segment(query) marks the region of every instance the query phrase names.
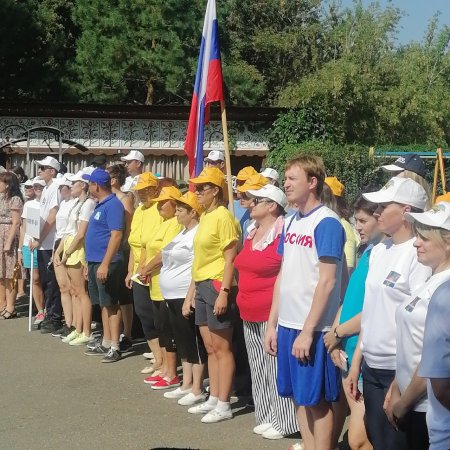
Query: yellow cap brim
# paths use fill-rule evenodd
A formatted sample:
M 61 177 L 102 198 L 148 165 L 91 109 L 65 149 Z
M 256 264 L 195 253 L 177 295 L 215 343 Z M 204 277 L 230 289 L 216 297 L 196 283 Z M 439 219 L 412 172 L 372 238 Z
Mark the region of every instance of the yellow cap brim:
M 264 186 L 262 185 L 244 185 L 246 184 L 239 186 L 235 189 L 239 192 L 244 193 L 248 191 L 249 190 L 258 190 L 262 188 Z
M 153 199 L 152 198 L 152 202 L 159 202 L 169 200 L 175 200 L 174 198 L 169 195 L 163 195 Z
M 150 187 L 157 187 L 157 184 L 141 183 L 137 183 L 136 185 L 132 187 L 132 190 L 136 190 L 135 191 L 144 189 Z

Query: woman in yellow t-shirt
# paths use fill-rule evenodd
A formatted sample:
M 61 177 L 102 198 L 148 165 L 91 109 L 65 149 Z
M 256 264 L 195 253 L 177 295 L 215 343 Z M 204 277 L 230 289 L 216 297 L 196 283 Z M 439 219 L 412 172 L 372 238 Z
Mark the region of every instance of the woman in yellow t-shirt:
M 153 366 L 145 367 L 141 372 L 147 374 L 151 373 L 163 363 L 158 341 L 158 334 L 154 325 L 153 311 L 149 293 L 148 285 L 140 281 L 138 277 L 141 268 L 145 262 L 145 247 L 147 242 L 152 239 L 154 235 L 159 228 L 163 220 L 158 211 L 157 204 L 152 201 L 158 193 L 158 180 L 156 176 L 150 172 L 144 172 L 139 177 L 137 183 L 133 188 L 139 198 L 140 204 L 133 214 L 128 241 L 130 248 L 130 253 L 128 267 L 128 273 L 125 282 L 126 286 L 133 291 L 133 300 L 136 313 L 141 323 L 144 335 L 155 360 Z
M 210 385 L 210 398 L 204 403 L 191 407 L 188 411 L 194 414 L 205 414 L 202 423 L 213 423 L 232 418 L 230 403 L 230 396 L 235 366 L 232 349 L 233 319 L 235 308 L 236 289 L 233 285 L 234 272 L 233 265 L 237 250 L 240 234 L 234 217 L 223 205 L 225 201 L 226 187 L 224 174 L 216 167 L 208 167 L 197 177 L 189 181 L 195 185 L 198 200 L 205 210 L 200 219 L 199 225 L 194 241 L 194 256 L 192 278 L 195 283 L 195 322 L 199 327 L 208 355 L 208 365 Z
M 182 231 L 183 227 L 175 217 L 176 209 L 175 199 L 180 198 L 182 194 L 176 187 L 168 186 L 162 188 L 158 197 L 153 200 L 156 204 L 163 221 L 158 230 L 146 244 L 146 263 L 139 272 L 141 282 L 148 281 L 155 325 L 158 335 L 162 358 L 162 364 L 160 369 L 144 380 L 146 384 L 151 384 L 152 389 L 166 389 L 180 386 L 180 381 L 177 375 L 176 348 L 173 341 L 168 310 L 164 303 L 159 283 L 159 276 L 162 263 L 162 255 L 161 250 L 168 244 Z

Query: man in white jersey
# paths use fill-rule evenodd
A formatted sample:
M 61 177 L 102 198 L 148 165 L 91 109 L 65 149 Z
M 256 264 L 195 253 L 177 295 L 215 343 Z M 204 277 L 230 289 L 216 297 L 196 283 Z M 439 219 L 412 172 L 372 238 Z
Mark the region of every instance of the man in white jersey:
M 280 396 L 294 398 L 297 408 L 297 417 L 306 449 L 331 449 L 333 434 L 333 414 L 330 403 L 338 400 L 340 391 L 340 375 L 325 348 L 323 340 L 324 333 L 330 330 L 340 302 L 340 283 L 345 233 L 338 216 L 320 202 L 325 176 L 325 168 L 321 158 L 309 155 L 303 155 L 288 162 L 285 171 L 285 191 L 289 202 L 298 204 L 298 212 L 286 220 L 280 244 L 279 252 L 283 255 L 283 263 L 275 285 L 274 296 L 265 339 L 266 350 L 273 355 L 277 355 L 278 364 L 277 385 Z
M 127 178 L 124 187 L 125 185 L 129 191 L 135 185 L 140 174 L 142 174 L 144 167 L 144 155 L 140 152 L 135 150 L 131 150 L 128 154 L 120 159 L 125 163 L 129 176 Z
M 56 215 L 58 211 L 60 202 L 59 187 L 54 181 L 60 169 L 60 163 L 53 157 L 47 156 L 43 160 L 34 162 L 39 166 L 39 177 L 47 183 L 42 192 L 40 203 L 41 231 L 39 240 L 33 239 L 29 245 L 31 251 L 37 248 L 37 254 L 39 275 L 43 291 L 44 291 L 46 316 L 40 327 L 42 333 L 52 333 L 61 328 L 62 311 L 60 290 L 56 278 L 54 270 L 50 267 L 56 232 Z

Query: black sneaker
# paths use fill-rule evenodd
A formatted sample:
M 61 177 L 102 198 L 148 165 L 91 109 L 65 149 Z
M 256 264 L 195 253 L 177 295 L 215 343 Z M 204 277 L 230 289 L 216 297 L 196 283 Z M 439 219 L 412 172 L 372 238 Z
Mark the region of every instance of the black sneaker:
M 49 322 L 44 325 L 46 326 L 41 326 L 40 331 L 43 334 L 51 334 L 55 333 L 61 329 L 62 327 L 61 322 L 59 321 L 54 321 L 50 320 Z
M 132 349 L 133 345 L 130 339 L 124 336 L 123 335 L 122 339 L 119 344 L 119 348 L 121 352 L 126 352 Z
M 102 344 L 103 339 L 101 335 L 96 337 L 95 337 L 86 344 L 88 350 L 93 350 L 98 346 Z
M 106 356 L 110 349 L 104 347 L 100 344 L 93 349 L 87 349 L 89 350 L 85 351 L 85 355 L 90 356 Z
M 121 359 L 121 355 L 120 351 L 110 348 L 108 352 L 104 357 L 101 362 L 104 363 L 110 363 L 119 361 Z
M 68 325 L 63 324 L 60 328 L 55 331 L 51 333 L 53 337 L 59 337 L 69 329 L 70 328 L 66 326 Z
M 75 330 L 75 328 L 74 326 L 68 327 L 65 325 L 61 328 L 63 328 L 63 330 L 61 334 L 60 333 L 60 338 L 63 339 L 68 336 L 71 332 Z M 52 334 L 52 336 L 57 336 L 57 334 Z

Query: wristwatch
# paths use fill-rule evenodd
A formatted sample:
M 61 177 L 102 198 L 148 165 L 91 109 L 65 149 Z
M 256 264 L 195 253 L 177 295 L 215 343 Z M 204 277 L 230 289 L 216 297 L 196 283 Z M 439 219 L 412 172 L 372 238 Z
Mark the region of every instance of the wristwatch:
M 230 293 L 230 289 L 229 288 L 221 287 L 220 290 L 227 293 L 227 294 Z
M 337 333 L 337 326 L 334 330 L 334 335 L 336 339 L 341 340 L 342 340 L 342 337 L 338 335 L 340 334 Z

